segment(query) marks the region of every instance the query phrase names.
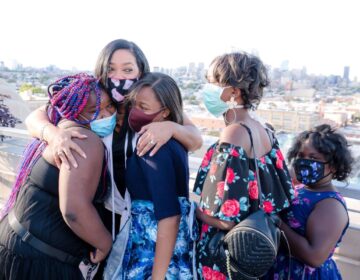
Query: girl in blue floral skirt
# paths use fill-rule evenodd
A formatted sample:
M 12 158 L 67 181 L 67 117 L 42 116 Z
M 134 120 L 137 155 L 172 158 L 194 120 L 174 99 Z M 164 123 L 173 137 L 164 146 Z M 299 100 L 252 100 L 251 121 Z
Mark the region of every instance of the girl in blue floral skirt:
M 172 139 L 159 148 L 156 154 L 140 156 L 135 152 L 127 161 L 126 176 L 126 184 L 132 200 L 130 218 L 118 236 L 108 261 L 105 273 L 105 279 L 193 279 L 193 258 L 194 244 L 196 228 L 192 221 L 194 210 L 191 206 L 189 199 L 189 176 L 187 152 L 183 146 L 176 140 Z M 183 120 L 182 101 L 180 92 L 174 80 L 168 76 L 160 73 L 150 73 L 136 84 L 129 98 L 132 104 L 129 116 L 129 125 L 135 132 L 139 132 L 143 126 L 152 122 L 170 121 L 182 124 Z

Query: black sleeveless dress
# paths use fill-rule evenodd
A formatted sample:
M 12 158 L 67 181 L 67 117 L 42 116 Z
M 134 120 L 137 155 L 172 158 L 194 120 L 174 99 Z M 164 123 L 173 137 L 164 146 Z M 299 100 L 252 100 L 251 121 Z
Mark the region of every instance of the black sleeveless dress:
M 33 235 L 37 238 L 51 246 L 69 254 L 79 260 L 89 257 L 89 252 L 94 249 L 77 236 L 72 231 L 66 224 L 62 217 L 59 206 L 59 196 L 58 192 L 59 170 L 40 157 L 33 167 L 25 183 L 18 194 L 16 203 L 12 210 L 20 223 Z M 43 253 L 33 248 L 27 243 L 23 242 L 20 238 L 13 230 L 9 224 L 8 217 L 4 217 L 0 224 L 0 280 L 31 279 L 52 279 L 83 279 L 78 267 L 78 263 L 68 263 L 62 262 Z M 101 216 L 102 214 L 102 197 L 107 190 L 103 183 L 105 180 L 101 179 L 95 197 L 94 204 Z

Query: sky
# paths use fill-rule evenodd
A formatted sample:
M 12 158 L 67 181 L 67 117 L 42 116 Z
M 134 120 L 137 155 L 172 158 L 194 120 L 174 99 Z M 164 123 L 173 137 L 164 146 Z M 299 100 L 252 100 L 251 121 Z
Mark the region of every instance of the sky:
M 1 0 L 0 5 L 0 60 L 11 68 L 15 61 L 26 66 L 41 67 L 55 65 L 63 69 L 93 70 L 98 54 L 107 43 L 115 39 L 122 38 L 135 42 L 143 50 L 149 61 L 151 68 L 155 66 L 169 68 L 187 65 L 191 62 L 204 62 L 207 66 L 215 56 L 234 50 L 240 50 L 257 53 L 264 62 L 272 67 L 279 67 L 284 60 L 289 61 L 289 69 L 296 69 L 306 67 L 308 74 L 325 75 L 343 75 L 344 66 L 350 66 L 350 78 L 360 78 L 360 42 L 359 38 L 360 18 L 358 14 L 360 3 L 356 0 L 213 0 L 43 0 Z

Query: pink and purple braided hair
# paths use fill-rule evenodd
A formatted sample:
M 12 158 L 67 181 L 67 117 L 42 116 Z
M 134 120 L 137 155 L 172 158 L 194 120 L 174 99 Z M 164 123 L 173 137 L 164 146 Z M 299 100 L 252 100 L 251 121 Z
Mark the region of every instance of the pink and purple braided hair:
M 47 112 L 50 123 L 57 125 L 61 119 L 68 119 L 80 124 L 87 124 L 96 119 L 100 111 L 101 95 L 101 89 L 98 80 L 94 77 L 84 73 L 64 77 L 56 81 L 48 87 L 49 103 L 47 108 Z M 47 144 L 47 143 L 38 139 L 34 139 L 26 148 L 23 155 L 23 160 L 20 165 L 18 173 L 9 198 L 0 213 L 0 221 L 7 215 L 14 205 L 16 200 L 17 195 L 35 163 L 39 159 Z M 89 96 L 93 91 L 96 95 L 96 110 L 91 120 L 79 120 L 78 118 L 79 114 L 83 111 L 88 101 Z

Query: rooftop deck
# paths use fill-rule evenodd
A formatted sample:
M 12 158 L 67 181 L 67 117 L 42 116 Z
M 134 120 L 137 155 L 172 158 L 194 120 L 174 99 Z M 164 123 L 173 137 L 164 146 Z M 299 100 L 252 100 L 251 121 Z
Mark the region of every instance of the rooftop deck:
M 337 249 L 335 257 L 337 263 L 340 268 L 343 278 L 347 280 L 359 279 L 360 271 L 360 186 L 355 186 L 353 185 L 348 187 L 340 187 L 339 190 L 344 196 L 348 206 L 350 219 L 350 225 L 348 230 L 339 249 Z M 9 194 L 11 186 L 15 178 L 16 171 L 23 149 L 30 139 L 26 131 L 17 129 L 7 128 L 0 127 L 0 135 L 6 135 L 2 142 L 0 139 L 0 207 L 4 204 L 5 200 Z M 190 185 L 191 187 L 194 183 L 197 170 L 201 162 L 201 159 L 190 155 L 189 160 L 189 166 L 191 174 Z M 193 192 L 190 197 L 195 200 L 199 199 Z

